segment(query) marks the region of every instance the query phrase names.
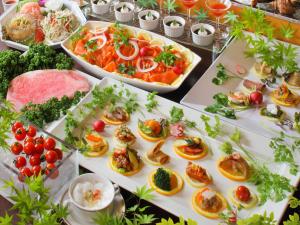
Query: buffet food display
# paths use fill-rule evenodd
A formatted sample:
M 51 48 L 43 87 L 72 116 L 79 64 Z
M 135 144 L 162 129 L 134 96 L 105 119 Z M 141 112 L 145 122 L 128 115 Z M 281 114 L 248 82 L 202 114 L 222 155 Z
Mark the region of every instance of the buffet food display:
M 33 224 L 49 216 L 43 208 L 53 211 L 50 216 L 55 221 L 63 217 L 64 222 L 71 225 L 110 224 L 150 224 L 156 220 L 154 214 L 146 215 L 140 200 L 146 200 L 178 217 L 187 219 L 188 225 L 225 223 L 233 225 L 257 215 L 260 219 L 269 219 L 274 224 L 279 222 L 293 192 L 300 181 L 299 164 L 300 102 L 299 47 L 274 40 L 271 28 L 259 12 L 245 9 L 241 18 L 230 11 L 226 14 L 231 5 L 229 0 L 206 0 L 206 4 L 217 18 L 217 24 L 206 22 L 207 13 L 202 9 L 195 11 L 198 23 L 194 24 L 190 12 L 198 0 L 182 0 L 188 12 L 187 20 L 182 15 L 175 13 L 176 1 L 163 1 L 113 2 L 106 0 L 92 0 L 90 4 L 92 11 L 104 21 L 87 21 L 79 7 L 83 2 L 49 0 L 45 1 L 26 0 L 19 1 L 0 17 L 2 42 L 9 46 L 26 52 L 22 54 L 17 50 L 0 51 L 0 174 L 6 187 L 10 187 L 17 194 L 11 198 L 6 190 L 0 194 L 19 205 L 19 201 L 31 201 L 42 205 L 27 217 L 21 214 L 20 219 Z M 225 30 L 220 28 L 219 19 L 224 16 L 236 37 L 197 82 L 190 77 L 204 55 L 200 56 L 175 41 L 180 40 L 199 47 L 220 45 L 219 41 L 229 40 Z M 181 88 L 186 79 L 196 83 L 179 104 L 156 95 Z M 126 209 L 128 199 L 123 199 L 118 185 L 137 195 L 139 203 Z M 257 26 L 257 32 L 251 35 L 243 30 L 249 27 L 248 20 Z M 288 39 L 291 35 L 289 28 L 284 27 L 280 29 Z M 92 173 L 79 175 L 79 165 Z M 94 76 L 77 70 L 79 65 Z M 162 219 L 160 225 L 173 221 Z M 273 211 L 268 218 L 265 212 Z M 118 21 L 111 22 L 112 17 Z

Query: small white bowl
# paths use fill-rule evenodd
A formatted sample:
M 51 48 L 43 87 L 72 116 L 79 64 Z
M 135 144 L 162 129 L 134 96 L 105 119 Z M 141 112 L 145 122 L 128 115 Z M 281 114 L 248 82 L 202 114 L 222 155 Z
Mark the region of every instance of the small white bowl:
M 179 37 L 183 35 L 184 31 L 185 23 L 186 23 L 184 19 L 182 17 L 176 16 L 166 16 L 163 20 L 165 34 L 170 37 Z M 177 21 L 182 25 L 178 27 L 170 27 L 167 23 L 175 20 Z
M 141 28 L 145 30 L 153 30 L 157 27 L 159 23 L 159 19 L 160 15 L 157 11 L 153 10 L 144 10 L 140 12 L 139 12 L 138 16 L 140 25 Z M 150 11 L 152 15 L 156 17 L 156 19 L 152 20 L 146 20 L 142 18 L 144 16 L 148 14 Z
M 100 15 L 103 14 L 107 13 L 109 10 L 111 2 L 110 0 L 107 0 L 107 3 L 103 5 L 98 5 L 94 3 L 94 0 L 91 0 L 92 11 L 95 13 Z
M 130 21 L 133 20 L 134 14 L 134 5 L 132 3 L 128 2 L 121 2 L 117 4 L 116 4 L 114 8 L 115 14 L 116 21 L 117 20 L 121 22 L 125 22 L 125 23 Z M 131 10 L 127 13 L 121 13 L 121 12 L 117 10 L 124 5 L 125 5 Z
M 6 11 L 12 6 L 18 3 L 20 1 L 16 0 L 13 2 L 12 0 L 11 3 L 6 3 L 11 1 L 6 0 L 2 0 L 3 6 L 4 11 Z
M 198 45 L 201 46 L 207 46 L 213 43 L 215 31 L 215 29 L 212 25 L 208 24 L 200 23 L 198 24 L 196 24 L 191 27 L 192 37 L 193 42 Z M 206 30 L 210 31 L 210 34 L 206 35 L 200 35 L 194 32 L 199 29 L 202 25 Z
M 112 203 L 115 196 L 115 189 L 113 185 L 109 179 L 103 176 L 93 173 L 89 173 L 78 176 L 71 183 L 68 192 L 69 198 L 71 203 L 75 205 L 78 209 L 83 210 L 89 212 L 95 212 L 100 211 L 105 209 Z M 77 184 L 81 183 L 85 183 L 83 182 L 89 182 L 93 184 L 100 183 L 101 183 L 107 188 L 106 193 L 108 197 L 105 198 L 106 202 L 101 207 L 95 208 L 91 208 L 85 207 L 79 204 L 74 198 L 74 190 Z

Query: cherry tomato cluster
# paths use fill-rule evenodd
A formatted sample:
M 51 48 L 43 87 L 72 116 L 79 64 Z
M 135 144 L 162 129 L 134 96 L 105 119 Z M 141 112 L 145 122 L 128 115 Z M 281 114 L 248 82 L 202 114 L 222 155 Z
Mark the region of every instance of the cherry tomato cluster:
M 46 138 L 42 136 L 37 136 L 37 131 L 34 126 L 30 125 L 26 128 L 21 122 L 17 121 L 12 126 L 12 131 L 16 140 L 11 146 L 11 152 L 17 157 L 14 161 L 14 165 L 19 171 L 19 180 L 23 182 L 25 177 L 38 176 L 39 174 L 46 175 L 50 174 L 52 170 L 56 168 L 55 163 L 63 158 L 63 154 L 61 150 L 56 147 L 56 142 L 52 137 Z M 50 178 L 55 179 L 59 175 L 59 171 L 55 169 L 55 172 L 51 174 Z

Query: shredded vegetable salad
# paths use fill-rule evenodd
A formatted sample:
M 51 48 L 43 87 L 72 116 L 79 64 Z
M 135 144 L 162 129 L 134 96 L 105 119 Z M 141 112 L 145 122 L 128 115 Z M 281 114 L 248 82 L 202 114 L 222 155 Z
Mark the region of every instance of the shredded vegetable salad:
M 52 42 L 58 42 L 63 40 L 69 36 L 72 32 L 78 28 L 80 24 L 79 22 L 73 13 L 69 9 L 65 9 L 63 10 L 55 11 L 48 13 L 46 17 L 41 21 L 41 26 L 44 32 L 45 36 L 46 39 Z
M 166 85 L 172 85 L 180 76 L 184 74 L 191 63 L 187 54 L 174 46 L 164 46 L 161 40 L 157 40 L 147 37 L 147 33 L 135 35 L 132 31 L 118 24 L 113 25 L 96 29 L 90 29 L 85 27 L 77 34 L 72 37 L 72 51 L 77 55 L 83 58 L 91 64 L 96 65 L 109 72 L 116 73 L 119 75 L 131 78 L 139 79 L 148 82 L 157 82 Z

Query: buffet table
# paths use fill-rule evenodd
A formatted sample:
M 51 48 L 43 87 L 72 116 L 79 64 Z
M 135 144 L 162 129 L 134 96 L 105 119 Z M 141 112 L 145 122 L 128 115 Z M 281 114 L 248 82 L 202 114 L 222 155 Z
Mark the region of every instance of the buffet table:
M 175 91 L 171 92 L 167 94 L 162 94 L 161 96 L 168 99 L 179 103 L 183 96 L 185 96 L 187 93 L 210 66 L 215 58 L 215 56 L 212 52 L 205 50 L 197 48 L 190 47 L 191 50 L 201 56 L 202 60 L 193 71 L 190 76 L 186 79 L 181 87 Z M 168 218 L 170 217 L 176 219 L 176 217 L 154 205 L 145 202 L 144 205 L 150 205 L 150 213 L 154 214 L 160 218 Z M 2 197 L 0 197 L 0 215 L 4 215 L 6 211 L 11 205 L 9 202 Z M 121 193 L 123 195 L 124 199 L 128 199 L 131 193 L 123 189 L 122 188 Z M 285 213 L 283 219 L 284 221 L 288 216 L 288 215 L 293 213 L 292 209 L 288 208 Z M 0 42 L 0 49 L 1 51 L 8 48 L 3 44 L 5 43 Z M 299 184 L 297 190 L 295 194 L 299 199 L 300 194 L 299 189 Z M 88 172 L 85 168 L 80 168 L 82 173 Z M 76 65 L 76 69 L 83 70 L 80 66 Z M 130 201 L 126 202 L 127 203 L 126 207 L 130 207 Z M 3 11 L 2 6 L 0 6 L 0 15 Z

